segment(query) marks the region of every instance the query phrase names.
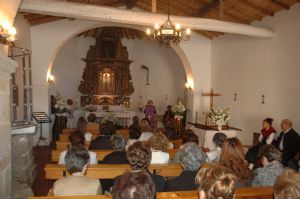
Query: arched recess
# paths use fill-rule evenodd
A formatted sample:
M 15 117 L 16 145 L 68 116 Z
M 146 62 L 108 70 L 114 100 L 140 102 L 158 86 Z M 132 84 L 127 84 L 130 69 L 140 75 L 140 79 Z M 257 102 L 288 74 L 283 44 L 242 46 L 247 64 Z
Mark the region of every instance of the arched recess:
M 33 53 L 32 57 L 33 87 L 33 99 L 34 111 L 42 111 L 49 113 L 50 102 L 49 97 L 49 86 L 47 82 L 47 75 L 51 74 L 52 64 L 61 48 L 70 40 L 77 35 L 87 30 L 98 27 L 111 26 L 116 26 L 130 28 L 144 31 L 144 28 L 137 26 L 113 23 L 89 21 L 82 21 L 76 20 L 74 21 L 64 20 L 54 22 L 33 27 L 31 28 L 31 37 L 32 39 L 31 44 Z M 193 88 L 194 84 L 194 77 L 191 65 L 189 61 L 191 57 L 186 55 L 185 50 L 179 45 L 172 47 L 177 54 L 183 65 L 186 75 L 186 79 L 189 81 Z M 189 109 L 194 111 L 195 103 L 193 89 L 189 93 Z M 50 126 L 45 126 L 42 132 L 49 132 Z M 189 118 L 193 118 L 194 113 L 191 110 Z M 50 133 L 45 137 L 49 137 Z M 183 47 L 187 49 L 187 46 Z

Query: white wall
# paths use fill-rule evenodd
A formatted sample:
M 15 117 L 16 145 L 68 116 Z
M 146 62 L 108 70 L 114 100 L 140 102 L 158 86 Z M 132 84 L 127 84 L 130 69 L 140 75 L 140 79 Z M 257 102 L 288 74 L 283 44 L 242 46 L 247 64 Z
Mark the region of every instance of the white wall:
M 124 39 L 122 42 L 127 48 L 129 55 L 129 59 L 133 61 L 133 62 L 130 66 L 133 84 L 135 91 L 131 97 L 131 109 L 137 111 L 140 104 L 144 105 L 148 99 L 153 99 L 159 113 L 163 113 L 168 104 L 174 104 L 178 97 L 184 98 L 185 71 L 176 53 L 170 48 L 162 48 L 152 42 L 145 40 L 130 40 Z M 58 53 L 53 65 L 52 73 L 55 78 L 55 83 L 50 86 L 50 93 L 55 94 L 58 90 L 65 99 L 70 98 L 74 100 L 81 95 L 78 91 L 78 87 L 80 82 L 85 64 L 81 59 L 85 58 L 90 45 L 95 45 L 95 40 L 89 37 L 74 37 Z M 141 64 L 146 65 L 150 68 L 150 85 L 146 87 L 146 73 L 141 68 Z M 166 95 L 168 96 L 166 101 Z
M 280 130 L 279 125 L 282 119 L 289 118 L 293 120 L 295 129 L 300 131 L 300 107 L 299 109 L 300 95 L 299 88 L 300 80 L 299 76 L 300 72 L 300 41 L 299 37 L 300 33 L 300 4 L 297 4 L 289 10 L 283 11 L 276 13 L 274 17 L 266 17 L 263 21 L 254 23 L 255 25 L 273 28 L 276 33 L 276 37 L 268 40 L 263 40 L 233 35 L 225 35 L 213 40 L 212 45 L 212 83 L 213 87 L 216 91 L 221 92 L 224 96 L 217 98 L 217 104 L 222 107 L 230 107 L 232 119 L 229 124 L 244 130 L 239 136 L 245 144 L 252 143 L 252 132 L 260 132 L 262 120 L 267 117 L 274 117 L 275 126 L 278 131 Z M 266 97 L 265 104 L 261 104 L 263 93 Z M 238 94 L 236 103 L 233 101 L 234 97 L 234 93 Z

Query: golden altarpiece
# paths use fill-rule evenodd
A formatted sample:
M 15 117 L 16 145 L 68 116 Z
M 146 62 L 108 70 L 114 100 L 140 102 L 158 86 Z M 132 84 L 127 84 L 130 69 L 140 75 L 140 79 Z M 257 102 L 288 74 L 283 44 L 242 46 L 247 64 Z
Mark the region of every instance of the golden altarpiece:
M 100 37 L 96 38 L 96 42 L 95 46 L 90 46 L 86 56 L 83 60 L 86 64 L 79 87 L 79 91 L 81 92 L 81 107 L 89 104 L 98 105 L 113 105 L 129 103 L 131 95 L 134 91 L 131 74 L 130 73 L 130 65 L 132 61 L 128 59 L 128 55 L 127 48 L 121 44 L 121 38 L 109 35 L 102 34 Z

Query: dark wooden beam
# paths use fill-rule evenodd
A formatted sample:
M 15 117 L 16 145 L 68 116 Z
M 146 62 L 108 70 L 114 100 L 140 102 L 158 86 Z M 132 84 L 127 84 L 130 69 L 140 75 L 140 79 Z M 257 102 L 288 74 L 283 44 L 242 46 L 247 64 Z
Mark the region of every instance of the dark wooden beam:
M 272 2 L 283 8 L 288 10 L 290 7 L 281 1 L 279 0 L 272 0 Z
M 127 6 L 126 4 L 127 8 L 128 9 L 132 9 L 135 5 L 137 1 L 138 0 L 127 0 Z
M 212 0 L 211 3 L 205 5 L 201 7 L 198 11 L 193 14 L 194 17 L 200 17 L 204 15 L 211 10 L 216 8 L 219 4 L 219 0 Z
M 259 6 L 254 3 L 252 2 L 254 1 L 248 0 L 240 0 L 240 2 L 258 11 L 259 11 L 264 14 L 271 16 L 273 16 L 274 13 L 271 11 Z

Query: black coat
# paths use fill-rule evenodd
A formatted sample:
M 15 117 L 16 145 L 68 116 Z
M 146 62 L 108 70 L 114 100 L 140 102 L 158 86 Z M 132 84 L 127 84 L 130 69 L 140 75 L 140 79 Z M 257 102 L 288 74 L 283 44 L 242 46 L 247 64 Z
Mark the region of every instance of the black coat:
M 99 137 L 92 141 L 91 141 L 90 145 L 89 150 L 112 150 L 112 148 L 110 144 L 110 140 L 109 142 L 111 136 L 99 136 Z
M 165 191 L 183 191 L 196 190 L 197 186 L 195 183 L 195 178 L 197 174 L 198 171 L 182 171 L 180 175 L 177 177 L 167 180 L 166 183 Z
M 283 150 L 281 150 L 282 154 L 282 164 L 285 166 L 287 166 L 289 161 L 290 160 L 294 158 L 297 153 L 299 149 L 300 139 L 298 134 L 294 129 L 290 129 L 287 133 L 285 133 L 283 141 Z M 281 132 L 279 137 L 276 139 L 274 143 L 275 147 L 279 149 L 280 143 L 283 136 L 284 132 Z
M 127 158 L 126 156 L 126 152 L 124 151 L 115 151 L 105 156 L 101 162 L 98 163 L 102 164 L 128 164 Z

